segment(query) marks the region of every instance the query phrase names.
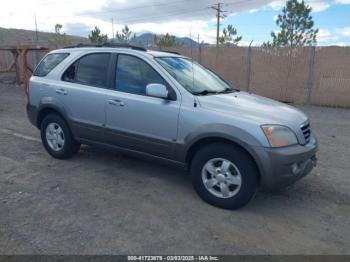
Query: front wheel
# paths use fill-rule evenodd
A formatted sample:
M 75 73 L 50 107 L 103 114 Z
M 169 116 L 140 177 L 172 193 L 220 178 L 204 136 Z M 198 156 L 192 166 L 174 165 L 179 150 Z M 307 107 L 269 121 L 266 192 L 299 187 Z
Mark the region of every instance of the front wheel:
M 50 155 L 56 158 L 61 159 L 66 159 L 72 157 L 72 155 L 78 151 L 81 145 L 75 141 L 68 126 L 64 120 L 60 116 L 56 114 L 48 114 L 43 120 L 41 124 L 41 136 L 42 142 L 45 148 Z
M 202 199 L 208 203 L 221 208 L 230 209 L 237 209 L 247 204 L 252 199 L 256 192 L 258 184 L 258 172 L 254 160 L 242 149 L 233 145 L 221 143 L 216 143 L 207 146 L 199 150 L 194 157 L 191 166 L 190 171 L 194 188 Z

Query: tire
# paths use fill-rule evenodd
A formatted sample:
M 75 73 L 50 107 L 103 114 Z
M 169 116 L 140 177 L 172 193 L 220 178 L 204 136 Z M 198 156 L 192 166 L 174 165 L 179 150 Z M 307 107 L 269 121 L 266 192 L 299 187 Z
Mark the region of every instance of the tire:
M 62 117 L 57 114 L 49 114 L 45 116 L 41 124 L 41 136 L 42 142 L 46 150 L 52 157 L 60 159 L 67 159 L 72 157 L 80 148 L 80 144 L 75 141 L 69 128 L 65 121 Z
M 254 196 L 257 190 L 258 184 L 258 170 L 254 161 L 249 154 L 237 146 L 223 143 L 214 143 L 201 148 L 195 155 L 191 163 L 190 172 L 193 185 L 199 196 L 206 202 L 214 206 L 226 209 L 237 209 L 246 205 Z

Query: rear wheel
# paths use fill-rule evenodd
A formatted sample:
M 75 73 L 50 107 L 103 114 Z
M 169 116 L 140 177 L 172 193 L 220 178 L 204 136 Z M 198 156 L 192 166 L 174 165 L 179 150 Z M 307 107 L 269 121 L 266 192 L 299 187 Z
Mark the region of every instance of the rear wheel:
M 190 169 L 193 185 L 200 197 L 206 202 L 215 206 L 227 209 L 237 209 L 247 204 L 252 199 L 256 192 L 258 184 L 258 171 L 252 158 L 242 149 L 233 145 L 221 143 L 216 143 L 207 146 L 199 150 L 194 157 Z
M 63 159 L 69 158 L 73 156 L 73 154 L 77 152 L 80 148 L 80 144 L 75 141 L 68 126 L 64 120 L 59 115 L 55 114 L 48 114 L 43 120 L 41 124 L 41 136 L 42 142 L 45 148 L 50 155 L 56 158 Z

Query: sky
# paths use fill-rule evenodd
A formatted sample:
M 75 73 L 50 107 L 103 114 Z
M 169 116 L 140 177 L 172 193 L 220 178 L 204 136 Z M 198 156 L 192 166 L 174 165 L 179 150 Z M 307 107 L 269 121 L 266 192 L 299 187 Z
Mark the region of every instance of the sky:
M 111 37 L 113 32 L 120 31 L 126 23 L 137 35 L 147 32 L 162 34 L 168 33 L 181 37 L 188 37 L 209 43 L 215 43 L 216 31 L 216 11 L 210 8 L 219 1 L 215 0 L 123 0 L 0 0 L 0 27 L 35 30 L 35 18 L 39 31 L 53 32 L 55 24 L 62 24 L 64 33 L 87 37 L 90 31 L 97 25 L 103 33 Z M 231 24 L 238 29 L 238 34 L 244 38 L 239 45 L 248 45 L 252 41 L 252 45 L 260 45 L 265 41 L 270 40 L 270 31 L 279 31 L 274 21 L 285 4 L 286 0 L 220 0 L 226 16 L 222 21 L 221 27 Z M 350 0 L 305 0 L 313 9 L 312 15 L 315 22 L 315 27 L 319 28 L 318 45 L 350 45 Z

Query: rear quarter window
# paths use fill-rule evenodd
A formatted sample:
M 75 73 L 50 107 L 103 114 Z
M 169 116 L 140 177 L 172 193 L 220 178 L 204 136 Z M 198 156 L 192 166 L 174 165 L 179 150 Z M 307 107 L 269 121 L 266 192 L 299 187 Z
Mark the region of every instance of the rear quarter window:
M 107 87 L 109 66 L 111 55 L 111 53 L 90 53 L 80 58 L 69 67 L 62 76 L 62 80 L 65 81 L 72 82 L 84 85 L 106 88 Z
M 43 77 L 47 75 L 50 72 L 67 57 L 69 56 L 69 53 L 55 53 L 51 54 L 48 54 L 40 63 L 35 70 L 33 74 L 35 76 Z

